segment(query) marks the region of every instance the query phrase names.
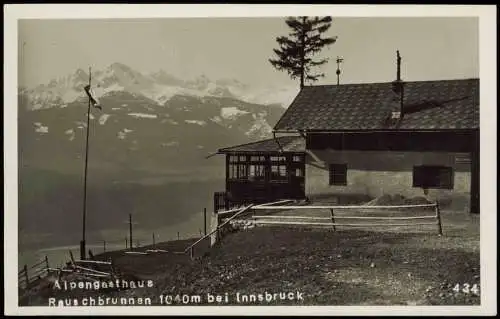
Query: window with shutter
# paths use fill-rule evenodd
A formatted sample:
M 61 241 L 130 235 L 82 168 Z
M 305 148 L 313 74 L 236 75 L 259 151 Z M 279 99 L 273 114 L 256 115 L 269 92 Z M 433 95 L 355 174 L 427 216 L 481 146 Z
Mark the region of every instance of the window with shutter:
M 345 164 L 330 164 L 329 167 L 329 185 L 332 185 L 343 186 L 347 185 L 347 165 Z
M 444 189 L 453 189 L 453 170 L 451 167 L 441 166 L 431 166 L 425 165 L 423 166 L 415 166 L 413 169 L 413 187 L 429 188 Z

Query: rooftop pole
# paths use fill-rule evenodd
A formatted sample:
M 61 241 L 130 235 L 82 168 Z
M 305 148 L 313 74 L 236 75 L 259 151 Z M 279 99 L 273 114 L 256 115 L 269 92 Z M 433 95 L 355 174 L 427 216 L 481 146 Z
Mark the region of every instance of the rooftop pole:
M 87 196 L 87 182 L 88 160 L 89 136 L 91 100 L 89 95 L 87 115 L 86 139 L 85 157 L 84 176 L 84 182 L 83 201 L 82 224 L 82 239 L 80 243 L 80 254 L 81 260 L 86 260 L 86 251 L 85 247 L 86 235 L 86 213 L 87 205 L 86 207 L 87 200 L 86 202 Z M 89 87 L 91 84 L 91 67 L 89 67 Z
M 396 79 L 393 83 L 393 89 L 395 93 L 399 94 L 399 100 L 400 108 L 399 113 L 400 111 L 400 117 L 402 117 L 404 112 L 403 106 L 404 96 L 404 83 L 401 78 L 401 58 L 399 50 L 397 50 L 396 53 L 397 72 Z
M 341 58 L 337 56 L 336 62 L 337 64 L 337 68 L 336 72 L 337 76 L 337 85 L 341 84 L 340 83 L 340 73 L 341 75 L 340 65 L 343 61 L 343 58 Z

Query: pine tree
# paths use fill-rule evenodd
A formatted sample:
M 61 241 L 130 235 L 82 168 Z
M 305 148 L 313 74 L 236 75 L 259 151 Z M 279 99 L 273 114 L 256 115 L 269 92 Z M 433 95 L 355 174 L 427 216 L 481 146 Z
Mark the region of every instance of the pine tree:
M 327 58 L 314 61 L 311 57 L 319 52 L 324 48 L 336 42 L 337 37 L 322 37 L 322 34 L 326 32 L 331 26 L 332 18 L 328 16 L 324 17 L 288 17 L 285 21 L 288 26 L 292 30 L 288 37 L 284 36 L 277 37 L 276 40 L 281 48 L 272 50 L 277 55 L 277 59 L 269 59 L 269 61 L 278 71 L 286 71 L 292 79 L 300 78 L 300 88 L 303 88 L 305 81 L 313 82 L 317 81 L 320 77 L 324 77 L 324 73 L 312 73 L 311 69 L 322 65 L 328 62 Z

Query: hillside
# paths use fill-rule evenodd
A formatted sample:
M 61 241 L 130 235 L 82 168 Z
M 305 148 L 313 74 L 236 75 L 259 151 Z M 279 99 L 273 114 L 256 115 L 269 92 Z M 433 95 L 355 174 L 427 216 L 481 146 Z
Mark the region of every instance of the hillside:
M 186 247 L 193 241 L 158 243 L 155 248 L 171 252 L 146 255 L 128 255 L 121 251 L 109 252 L 96 257 L 101 260 L 112 259 L 124 277 L 139 280 L 152 280 L 154 287 L 129 289 L 118 292 L 91 291 L 78 289 L 64 292 L 51 289 L 53 282 L 45 281 L 32 292 L 21 299 L 21 304 L 45 305 L 49 297 L 60 298 L 69 297 L 78 298 L 84 296 L 151 298 L 152 305 L 160 305 L 159 295 L 170 296 L 173 305 L 183 305 L 182 296 L 200 296 L 200 301 L 189 299 L 188 305 L 419 305 L 476 305 L 480 303 L 479 248 L 479 221 L 476 215 L 472 221 L 452 211 L 443 213 L 444 237 L 438 237 L 434 231 L 384 231 L 343 229 L 339 230 L 274 227 L 260 227 L 227 235 L 220 243 L 211 249 L 201 247 L 195 252 L 197 257 L 193 262 L 188 256 L 173 253 Z M 290 300 L 238 302 L 237 295 L 266 294 L 293 293 L 295 300 Z M 454 291 L 456 283 L 467 284 L 478 289 Z M 209 303 L 208 294 L 221 296 L 221 303 Z M 144 246 L 141 251 L 153 248 Z M 299 292 L 303 299 L 297 299 Z M 228 293 L 228 303 L 224 298 Z
M 92 109 L 90 124 L 91 126 L 89 157 L 89 165 L 131 169 L 160 170 L 176 167 L 206 166 L 205 157 L 222 147 L 269 137 L 274 124 L 285 110 L 281 107 L 252 104 L 229 98 L 184 96 L 175 95 L 162 106 L 143 96 L 136 96 L 127 92 L 115 92 L 102 98 L 103 111 Z M 86 120 L 87 103 L 84 98 L 70 103 L 64 107 L 30 110 L 19 110 L 19 151 L 21 162 L 42 167 L 50 167 L 55 161 L 63 167 L 73 164 L 80 168 L 85 148 Z

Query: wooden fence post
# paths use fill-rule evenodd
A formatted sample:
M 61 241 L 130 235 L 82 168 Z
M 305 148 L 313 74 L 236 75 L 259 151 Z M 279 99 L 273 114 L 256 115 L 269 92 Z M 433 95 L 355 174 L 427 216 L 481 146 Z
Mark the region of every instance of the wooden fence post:
M 154 231 L 152 235 L 153 243 L 153 249 L 155 249 L 155 236 Z
M 330 209 L 331 215 L 332 225 L 333 223 L 332 227 L 333 225 L 333 230 L 336 231 L 335 221 L 334 217 L 334 213 L 333 209 Z
M 113 261 L 113 259 L 109 258 L 108 260 L 110 263 L 110 267 L 111 277 L 114 278 L 115 276 L 115 269 Z
M 437 217 L 438 234 L 440 236 L 442 236 L 442 226 L 441 215 L 439 207 L 439 204 L 437 200 L 435 205 L 436 219 Z
M 177 240 L 180 240 L 180 235 L 178 231 L 177 234 Z
M 75 265 L 75 260 L 71 250 L 69 250 L 71 262 L 73 268 L 77 267 Z
M 25 285 L 27 289 L 29 287 L 29 283 L 28 268 L 26 264 L 25 263 L 23 270 L 25 277 L 26 283 Z
M 106 242 L 107 241 L 103 240 L 103 252 L 106 252 Z
M 45 263 L 47 272 L 47 276 L 49 274 L 49 270 L 50 266 L 49 265 L 48 257 L 46 254 L 45 259 Z
M 206 237 L 207 233 L 207 216 L 206 212 L 207 214 L 206 208 L 204 208 L 204 234 Z
M 124 248 L 128 249 L 128 239 L 129 238 L 125 237 L 125 245 L 126 247 Z
M 221 240 L 222 236 L 222 232 L 220 226 L 219 228 L 220 221 L 219 219 L 219 215 L 216 211 L 216 217 L 217 221 L 216 223 L 217 227 L 216 236 L 216 242 L 219 242 Z
M 133 244 L 132 227 L 132 214 L 129 214 L 129 230 L 130 246 L 130 250 L 133 250 Z
M 217 231 L 213 231 L 217 229 L 218 225 L 218 219 L 216 211 L 211 214 L 210 229 L 212 233 L 210 236 L 210 246 L 211 246 L 215 245 L 218 239 L 217 236 Z

